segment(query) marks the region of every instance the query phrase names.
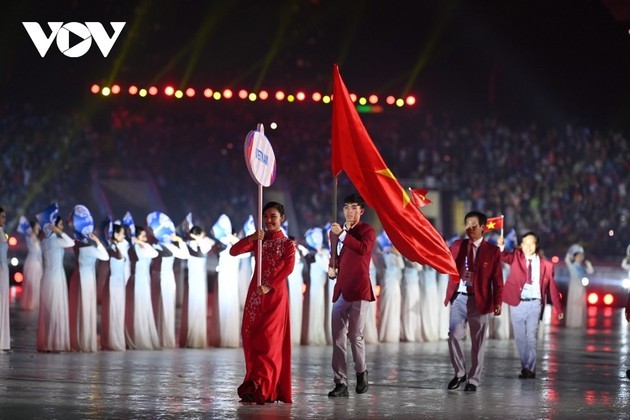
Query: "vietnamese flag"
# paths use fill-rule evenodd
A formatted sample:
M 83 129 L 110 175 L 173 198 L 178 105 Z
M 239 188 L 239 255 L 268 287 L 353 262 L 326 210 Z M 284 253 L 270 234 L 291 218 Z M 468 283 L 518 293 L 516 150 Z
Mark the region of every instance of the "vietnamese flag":
M 333 99 L 331 165 L 332 173 L 335 178 L 341 171 L 345 172 L 367 204 L 375 210 L 386 232 L 396 249 L 409 260 L 428 265 L 445 274 L 459 275 L 451 253 L 442 237 L 415 205 L 385 163 L 366 130 L 342 80 L 336 64 L 333 76 Z
M 419 207 L 423 207 L 431 203 L 433 202 L 431 200 L 427 198 L 428 190 L 424 189 L 413 189 L 409 188 L 410 193 L 413 200 L 415 204 Z
M 504 216 L 498 216 L 500 217 L 489 218 L 487 219 L 486 226 L 484 230 L 484 231 L 488 231 L 495 230 L 503 229 L 503 226 Z

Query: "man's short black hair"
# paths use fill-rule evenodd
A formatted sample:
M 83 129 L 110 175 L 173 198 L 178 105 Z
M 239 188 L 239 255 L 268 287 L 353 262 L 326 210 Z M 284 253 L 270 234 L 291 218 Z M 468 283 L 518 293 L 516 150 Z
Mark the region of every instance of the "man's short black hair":
M 535 240 L 536 245 L 535 252 L 538 252 L 540 247 L 539 243 L 539 239 L 537 234 L 536 233 L 532 231 L 529 231 L 520 236 L 520 243 L 522 243 L 522 242 L 525 237 L 532 236 Z
M 478 219 L 480 226 L 482 226 L 486 225 L 487 221 L 487 217 L 485 214 L 475 210 L 471 211 L 470 211 L 465 215 L 464 222 L 469 218 L 474 217 Z
M 358 194 L 354 193 L 347 196 L 344 200 L 344 205 L 347 204 L 358 204 L 361 208 L 365 208 L 365 202 L 363 198 Z

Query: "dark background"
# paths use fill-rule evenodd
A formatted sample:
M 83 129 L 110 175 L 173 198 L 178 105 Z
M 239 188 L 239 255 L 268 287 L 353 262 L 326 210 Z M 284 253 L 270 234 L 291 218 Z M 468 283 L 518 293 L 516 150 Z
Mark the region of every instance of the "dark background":
M 255 89 L 296 89 L 331 91 L 332 65 L 337 62 L 350 89 L 365 94 L 414 94 L 420 99 L 419 108 L 433 112 L 449 112 L 466 119 L 491 113 L 507 120 L 535 119 L 544 123 L 572 119 L 597 125 L 627 128 L 630 114 L 630 38 L 625 17 L 628 2 L 614 1 L 328 1 L 324 0 L 264 1 L 74 1 L 18 1 L 3 6 L 0 22 L 0 96 L 5 107 L 28 101 L 38 106 L 71 109 L 90 101 L 89 87 L 93 82 L 149 85 L 149 83 Z M 126 21 L 126 27 L 106 59 L 94 45 L 82 58 L 65 58 L 53 43 L 46 57 L 40 57 L 21 23 L 35 20 L 42 25 L 52 21 Z

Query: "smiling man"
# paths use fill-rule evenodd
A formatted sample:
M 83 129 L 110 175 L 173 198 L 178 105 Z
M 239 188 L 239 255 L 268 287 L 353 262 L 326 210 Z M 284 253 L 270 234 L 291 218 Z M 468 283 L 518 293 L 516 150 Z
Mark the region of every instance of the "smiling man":
M 537 355 L 537 339 L 539 322 L 542 318 L 546 297 L 547 290 L 560 320 L 564 317 L 559 292 L 555 281 L 553 263 L 539 256 L 538 236 L 533 232 L 527 232 L 521 238 L 521 246 L 512 253 L 504 250 L 505 239 L 501 236 L 498 241 L 501 252 L 501 260 L 510 265 L 510 271 L 504 289 L 504 301 L 510 305 L 511 318 L 515 339 L 521 362 L 521 379 L 534 379 Z

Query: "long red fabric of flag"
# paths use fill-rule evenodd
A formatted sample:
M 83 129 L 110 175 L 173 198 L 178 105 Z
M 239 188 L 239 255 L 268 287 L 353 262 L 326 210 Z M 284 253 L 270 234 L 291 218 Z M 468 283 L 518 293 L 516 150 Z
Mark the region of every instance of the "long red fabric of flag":
M 342 80 L 337 65 L 335 65 L 333 79 L 332 147 L 331 164 L 332 173 L 335 178 L 341 171 L 345 172 L 367 204 L 374 209 L 394 246 L 409 260 L 428 265 L 445 274 L 459 275 L 451 253 L 442 237 L 415 205 L 385 163 L 366 130 L 351 99 L 347 89 Z
M 484 230 L 487 231 L 502 229 L 503 227 L 504 216 L 499 216 L 499 217 L 489 218 L 487 219 L 486 226 Z

